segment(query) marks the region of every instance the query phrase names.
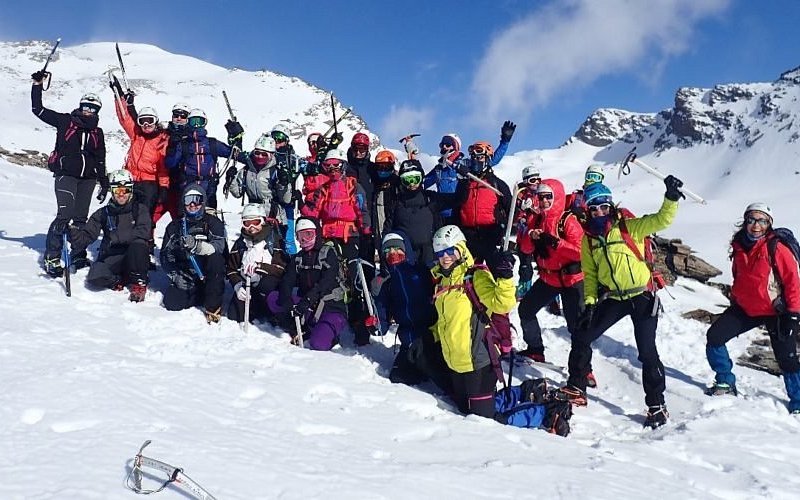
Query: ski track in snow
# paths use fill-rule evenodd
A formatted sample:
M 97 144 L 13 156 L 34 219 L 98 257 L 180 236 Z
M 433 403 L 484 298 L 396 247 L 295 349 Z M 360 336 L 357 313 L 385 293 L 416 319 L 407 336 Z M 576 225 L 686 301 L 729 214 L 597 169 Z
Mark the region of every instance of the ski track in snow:
M 786 413 L 782 379 L 736 366 L 742 397 L 707 398 L 701 390 L 712 379 L 704 357 L 705 325 L 679 318 L 679 312 L 700 306 L 714 311 L 725 300 L 712 288 L 694 284 L 695 294 L 674 286 L 659 325 L 658 346 L 667 371 L 667 403 L 672 419 L 656 431 L 642 430 L 644 404 L 640 370 L 629 320 L 624 319 L 594 344 L 593 366 L 600 387 L 589 391 L 589 406 L 575 409 L 570 437 L 565 439 L 538 431 L 501 426 L 489 420 L 455 414 L 451 402 L 417 389 L 391 384 L 386 378 L 393 356 L 394 335 L 373 339 L 372 345 L 357 351 L 348 337 L 330 353 L 316 353 L 289 345 L 287 335 L 263 325 L 251 326 L 248 335 L 228 319 L 209 327 L 199 309 L 168 313 L 159 305 L 164 281 L 156 277 L 144 303 L 128 303 L 127 292 L 89 291 L 83 284 L 86 268 L 72 275 L 73 297 L 65 298 L 61 281 L 39 275 L 40 248 L 27 247 L 25 241 L 39 241 L 52 216 L 52 194 L 45 187 L 27 192 L 25 204 L 11 194 L 45 180 L 47 173 L 0 162 L 0 168 L 11 174 L 0 187 L 0 209 L 3 213 L 0 303 L 0 384 L 4 388 L 0 422 L 0 499 L 135 498 L 121 484 L 142 441 L 153 439 L 145 454 L 184 468 L 187 474 L 221 499 L 286 498 L 626 498 L 655 495 L 661 498 L 794 498 L 800 482 L 793 470 L 800 457 L 800 421 Z M 540 312 L 548 361 L 565 366 L 570 342 L 562 318 Z M 562 384 L 564 376 L 546 367 L 515 367 L 515 381 L 545 375 Z M 744 349 L 752 332 L 728 344 L 734 358 Z M 170 486 L 158 498 L 187 498 Z M 228 219 L 231 241 L 239 221 Z

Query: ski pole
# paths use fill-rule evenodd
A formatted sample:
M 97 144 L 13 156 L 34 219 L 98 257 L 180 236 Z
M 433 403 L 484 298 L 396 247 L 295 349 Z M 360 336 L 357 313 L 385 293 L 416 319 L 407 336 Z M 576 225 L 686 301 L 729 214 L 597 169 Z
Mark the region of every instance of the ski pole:
M 47 58 L 43 68 L 41 71 L 43 72 L 47 81 L 47 85 L 42 87 L 44 92 L 50 88 L 51 78 L 51 73 L 46 70 L 51 60 L 54 55 L 59 44 L 60 44 L 61 38 L 59 37 L 56 42 Z
M 126 73 L 123 61 L 118 43 L 115 43 L 115 48 L 119 63 L 124 83 L 127 91 L 131 92 L 131 91 L 126 75 Z
M 71 297 L 70 269 L 71 265 L 71 258 L 67 232 L 65 232 L 69 229 L 65 229 L 65 231 L 62 236 L 63 241 L 62 250 L 62 259 L 64 262 L 64 269 L 63 273 L 66 295 L 67 297 Z
M 519 195 L 525 188 L 523 187 L 519 187 L 519 182 L 515 183 L 516 188 L 512 198 L 507 221 L 507 225 L 504 238 L 502 247 L 503 251 L 507 251 L 509 245 L 513 222 L 513 218 L 515 213 L 516 206 L 516 202 Z
M 247 275 L 245 284 L 246 296 L 244 306 L 244 323 L 243 327 L 245 333 L 248 333 L 249 319 L 250 308 L 251 298 L 251 276 Z
M 622 175 L 628 175 L 630 172 L 630 164 L 633 163 L 652 175 L 662 180 L 666 179 L 666 175 L 638 159 L 634 147 L 626 156 L 620 166 L 618 178 Z M 706 200 L 701 197 L 687 188 L 681 187 L 679 190 L 700 204 L 707 204 Z

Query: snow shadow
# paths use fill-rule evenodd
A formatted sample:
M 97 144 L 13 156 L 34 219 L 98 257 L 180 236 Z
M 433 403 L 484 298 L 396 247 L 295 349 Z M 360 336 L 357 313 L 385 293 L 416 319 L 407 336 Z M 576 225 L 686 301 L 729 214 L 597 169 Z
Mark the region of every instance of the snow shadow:
M 44 255 L 46 244 L 46 234 L 40 233 L 31 236 L 13 237 L 8 236 L 5 230 L 0 230 L 0 240 L 12 242 L 21 243 L 22 247 L 36 251 L 40 256 Z

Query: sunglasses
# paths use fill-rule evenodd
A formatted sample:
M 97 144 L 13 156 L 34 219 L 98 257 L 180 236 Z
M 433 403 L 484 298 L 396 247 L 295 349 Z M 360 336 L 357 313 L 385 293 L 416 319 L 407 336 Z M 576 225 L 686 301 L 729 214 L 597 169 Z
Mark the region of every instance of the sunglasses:
M 141 126 L 154 126 L 156 123 L 156 118 L 152 116 L 142 116 L 138 118 L 137 123 Z
M 189 195 L 185 197 L 184 198 L 184 205 L 187 206 L 194 204 L 195 205 L 202 205 L 203 201 L 203 196 L 198 194 L 192 194 L 194 195 Z
M 422 175 L 418 173 L 413 173 L 409 174 L 405 174 L 400 177 L 402 183 L 406 186 L 412 186 L 419 185 L 422 181 Z
M 172 113 L 172 118 L 175 119 L 177 118 L 182 119 L 188 119 L 189 113 L 184 111 L 176 111 Z
M 589 211 L 590 212 L 594 213 L 595 212 L 602 212 L 604 213 L 610 211 L 611 207 L 611 204 L 607 203 L 601 203 L 603 204 L 594 205 L 590 205 L 587 207 Z
M 538 199 L 545 200 L 552 200 L 554 196 L 553 197 L 553 193 L 541 193 L 537 194 Z
M 447 256 L 454 256 L 456 251 L 456 247 L 450 247 L 439 251 L 434 252 L 437 259 L 440 258 Z
M 263 223 L 263 219 L 260 218 L 258 219 L 242 220 L 242 225 L 244 228 L 259 227 L 264 224 Z
M 271 133 L 271 137 L 277 142 L 288 142 L 289 140 L 288 136 L 285 134 L 281 132 L 277 131 Z
M 258 157 L 269 158 L 271 155 L 268 151 L 255 150 L 251 153 L 254 157 Z
M 747 216 L 745 220 L 747 225 L 752 225 L 757 224 L 761 226 L 762 227 L 767 227 L 771 224 L 770 223 L 769 219 L 763 218 L 756 218 L 751 216 Z
M 604 179 L 604 174 L 596 172 L 590 172 L 585 174 L 585 182 L 590 183 L 599 183 L 603 181 Z
M 93 114 L 97 114 L 99 110 L 100 109 L 95 106 L 87 105 L 82 105 L 79 109 L 83 112 L 87 112 Z
M 362 145 L 354 145 L 356 146 L 352 146 L 353 151 L 357 153 L 367 153 L 369 149 L 368 146 Z
M 132 192 L 132 188 L 129 186 L 115 186 L 111 188 L 111 192 L 113 196 L 118 196 L 122 195 L 129 194 Z
M 205 126 L 207 122 L 205 118 L 194 116 L 196 117 L 191 117 L 188 122 L 188 125 L 193 128 L 201 128 Z

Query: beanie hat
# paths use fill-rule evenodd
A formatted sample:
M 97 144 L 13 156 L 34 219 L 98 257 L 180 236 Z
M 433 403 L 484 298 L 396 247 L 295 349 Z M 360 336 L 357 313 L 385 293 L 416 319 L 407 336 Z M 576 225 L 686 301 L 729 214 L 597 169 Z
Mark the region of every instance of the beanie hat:
M 396 233 L 387 233 L 384 237 L 382 243 L 381 249 L 382 253 L 386 253 L 387 248 L 396 247 L 400 249 L 404 252 L 406 252 L 405 242 L 402 236 Z

